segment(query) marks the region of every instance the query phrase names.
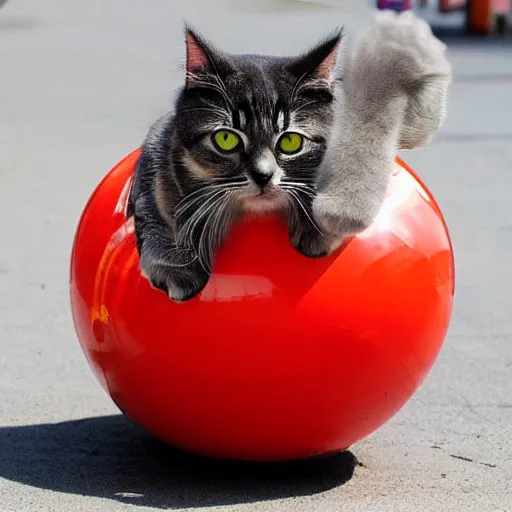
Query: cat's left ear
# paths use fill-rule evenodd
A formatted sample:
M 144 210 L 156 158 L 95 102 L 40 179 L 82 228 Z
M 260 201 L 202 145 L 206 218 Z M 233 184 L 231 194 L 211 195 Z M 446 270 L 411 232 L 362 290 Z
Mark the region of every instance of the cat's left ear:
M 343 34 L 341 27 L 329 37 L 293 61 L 290 66 L 290 71 L 301 81 L 319 80 L 324 81 L 330 81 L 332 73 L 336 63 Z
M 190 27 L 188 24 L 185 28 L 186 54 L 186 83 L 188 88 L 194 86 L 194 79 L 197 74 L 208 74 L 223 75 L 231 70 L 228 62 L 222 53 Z

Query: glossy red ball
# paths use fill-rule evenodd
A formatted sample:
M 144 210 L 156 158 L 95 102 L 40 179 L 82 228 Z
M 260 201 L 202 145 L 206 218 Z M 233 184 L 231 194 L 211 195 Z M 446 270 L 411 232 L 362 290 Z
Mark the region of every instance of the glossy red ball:
M 406 403 L 427 375 L 440 350 L 451 317 L 454 286 L 453 253 L 442 213 L 429 191 L 401 161 L 397 161 L 384 204 L 374 224 L 331 256 L 312 261 L 292 249 L 283 222 L 277 217 L 245 220 L 234 226 L 216 261 L 212 278 L 200 295 L 188 302 L 178 305 L 156 290 L 141 275 L 131 219 L 125 218 L 125 206 L 138 149 L 118 164 L 97 187 L 85 209 L 77 230 L 71 261 L 71 300 L 76 332 L 85 353 L 100 382 L 125 414 L 165 442 L 188 451 L 214 457 L 259 460 L 287 460 L 343 450 L 380 427 Z

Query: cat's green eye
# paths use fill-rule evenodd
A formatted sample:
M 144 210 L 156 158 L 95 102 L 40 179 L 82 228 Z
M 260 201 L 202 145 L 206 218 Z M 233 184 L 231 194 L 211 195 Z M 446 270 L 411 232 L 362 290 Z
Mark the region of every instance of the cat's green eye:
M 303 138 L 300 134 L 293 132 L 289 132 L 282 135 L 278 143 L 279 150 L 283 153 L 287 155 L 292 155 L 298 153 L 302 149 L 303 143 Z
M 213 134 L 213 141 L 217 148 L 224 152 L 231 152 L 237 149 L 240 143 L 240 137 L 235 133 L 231 131 L 227 130 L 219 130 Z

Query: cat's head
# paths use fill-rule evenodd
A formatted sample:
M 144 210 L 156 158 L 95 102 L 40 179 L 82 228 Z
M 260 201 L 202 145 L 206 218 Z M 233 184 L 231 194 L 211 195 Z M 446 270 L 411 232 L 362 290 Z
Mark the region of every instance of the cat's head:
M 339 31 L 298 57 L 283 57 L 228 54 L 218 49 L 187 26 L 186 33 L 187 62 L 186 83 L 176 103 L 174 161 L 202 185 L 210 185 L 224 191 L 245 210 L 273 210 L 311 194 L 317 168 L 324 154 L 333 114 L 334 81 L 332 72 L 336 61 L 341 35 Z

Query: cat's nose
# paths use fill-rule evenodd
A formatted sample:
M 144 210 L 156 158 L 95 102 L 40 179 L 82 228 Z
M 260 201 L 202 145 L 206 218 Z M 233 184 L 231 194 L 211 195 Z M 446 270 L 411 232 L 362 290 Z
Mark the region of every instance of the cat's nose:
M 255 184 L 262 188 L 266 186 L 270 181 L 272 179 L 273 173 L 264 173 L 256 169 L 255 169 L 250 172 L 250 175 Z
M 279 170 L 276 160 L 271 151 L 267 150 L 263 150 L 253 162 L 249 169 L 249 173 L 252 180 L 258 187 L 264 188 L 272 179 Z

